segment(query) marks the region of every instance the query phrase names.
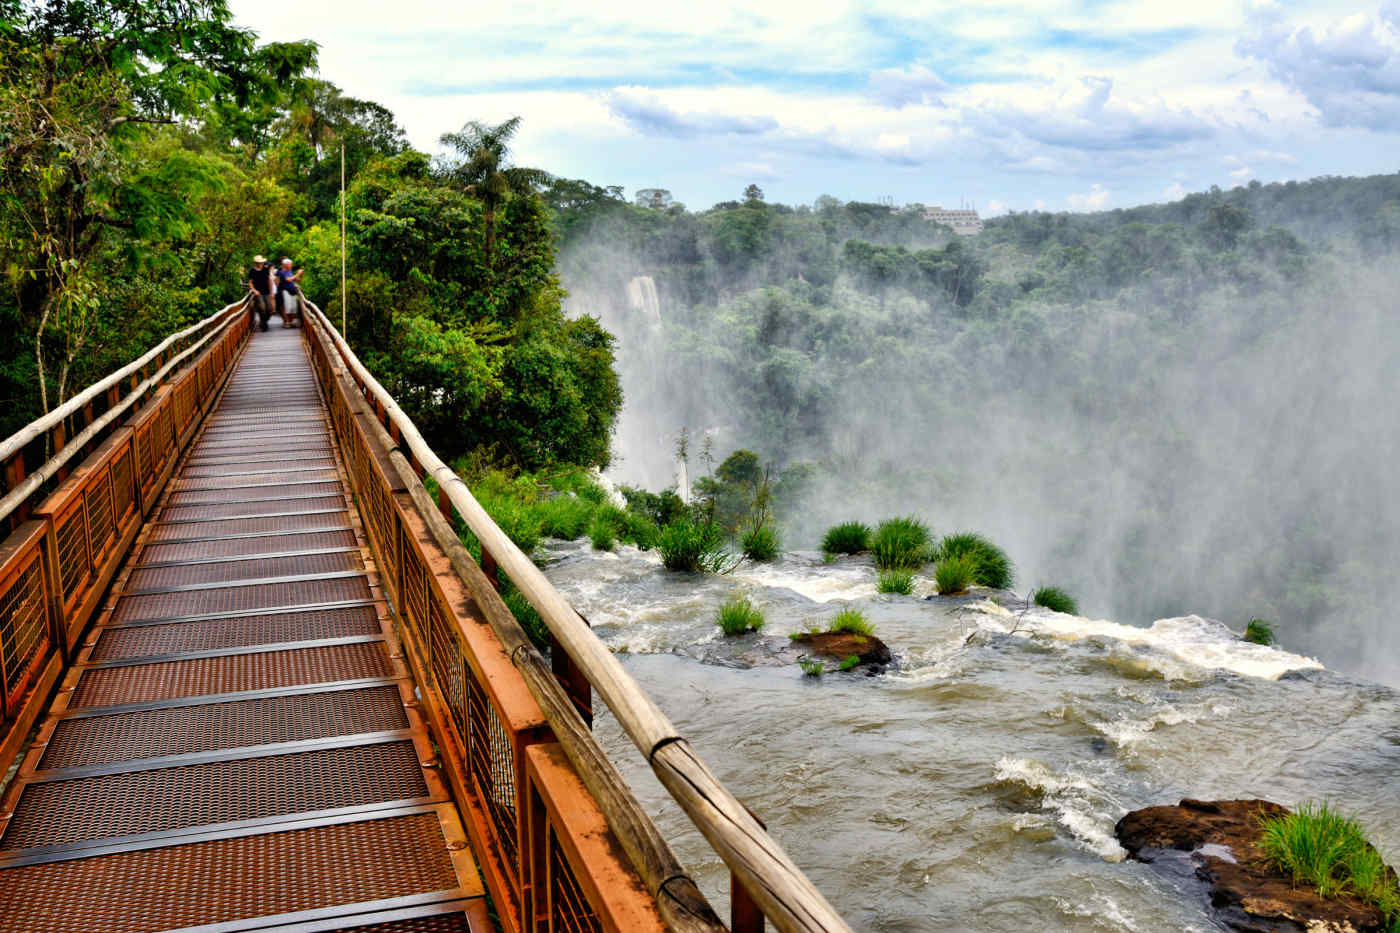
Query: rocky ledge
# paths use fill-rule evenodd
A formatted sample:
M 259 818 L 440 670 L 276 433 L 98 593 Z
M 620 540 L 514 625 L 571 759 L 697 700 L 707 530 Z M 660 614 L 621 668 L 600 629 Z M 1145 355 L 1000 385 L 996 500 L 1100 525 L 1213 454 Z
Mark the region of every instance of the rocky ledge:
M 1228 929 L 1251 933 L 1379 933 L 1387 929 L 1381 912 L 1353 898 L 1323 899 L 1310 887 L 1294 887 L 1290 878 L 1268 863 L 1258 846 L 1261 818 L 1288 814 L 1287 808 L 1265 800 L 1200 801 L 1186 798 L 1177 806 L 1157 806 L 1129 812 L 1116 824 L 1116 837 L 1132 858 L 1151 863 L 1166 874 L 1179 878 L 1193 876 L 1207 886 L 1209 899 L 1219 921 Z
M 809 654 L 841 660 L 854 656 L 858 657 L 862 665 L 888 665 L 893 657 L 888 646 L 879 638 L 843 632 L 826 632 L 822 633 L 805 633 L 794 636 L 791 640 L 793 645 L 805 649 Z

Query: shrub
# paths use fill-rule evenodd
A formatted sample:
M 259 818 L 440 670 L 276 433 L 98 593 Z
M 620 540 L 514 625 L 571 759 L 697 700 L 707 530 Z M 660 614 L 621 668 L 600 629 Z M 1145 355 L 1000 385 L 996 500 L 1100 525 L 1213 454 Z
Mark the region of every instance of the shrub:
M 935 554 L 935 560 L 942 561 L 952 558 L 967 558 L 972 568 L 972 582 L 997 589 L 1007 589 L 1012 585 L 1014 578 L 1012 564 L 1004 551 L 981 535 L 971 532 L 963 532 L 943 537 Z
M 821 549 L 826 555 L 862 553 L 869 549 L 870 527 L 858 521 L 850 521 L 833 526 L 827 530 L 823 538 Z
M 545 652 L 549 647 L 549 633 L 547 628 L 539 614 L 522 593 L 507 580 L 503 581 L 501 593 L 503 600 L 532 642 L 540 651 Z
M 810 676 L 817 677 L 822 675 L 824 671 L 823 665 L 821 661 L 812 659 L 802 659 L 798 662 L 803 672 L 804 676 Z
M 538 545 L 541 537 L 541 525 L 539 517 L 528 507 L 519 501 L 504 495 L 490 494 L 478 495 L 478 499 L 485 510 L 506 535 L 527 555 L 532 553 Z
M 661 530 L 657 543 L 665 568 L 673 571 L 725 573 L 737 564 L 727 552 L 723 535 L 718 526 L 712 523 L 699 524 L 684 516 L 673 521 Z
M 839 670 L 843 671 L 849 671 L 860 665 L 860 658 L 856 655 L 850 655 L 843 659 L 839 666 Z
M 1244 641 L 1265 646 L 1274 646 L 1276 642 L 1275 634 L 1272 624 L 1265 620 L 1256 618 L 1250 620 L 1247 624 L 1243 638 Z
M 877 527 L 871 539 L 870 549 L 874 556 L 876 565 L 879 569 L 910 569 L 919 567 L 925 560 L 929 545 L 930 535 L 928 527 L 914 517 L 903 517 L 884 521 Z
M 535 504 L 534 509 L 539 517 L 542 535 L 567 540 L 574 540 L 583 536 L 590 526 L 596 505 L 584 499 L 568 494 L 562 494 Z
M 848 607 L 838 612 L 826 630 L 831 633 L 846 633 L 863 636 L 871 636 L 874 631 L 873 625 L 860 610 Z
M 1033 603 L 1056 612 L 1078 615 L 1078 607 L 1076 601 L 1067 593 L 1058 587 L 1046 586 L 1036 590 L 1033 595 Z
M 596 515 L 589 529 L 589 536 L 594 549 L 602 551 L 614 551 L 616 541 L 614 525 L 601 515 Z
M 769 525 L 763 525 L 746 530 L 741 539 L 742 548 L 745 556 L 755 561 L 766 562 L 775 560 L 778 555 L 780 547 L 779 536 Z
M 1363 901 L 1379 908 L 1389 919 L 1392 931 L 1400 922 L 1400 890 L 1393 875 L 1387 871 L 1378 853 L 1367 841 L 1358 822 L 1331 809 L 1328 805 L 1305 803 L 1289 815 L 1261 820 L 1260 846 L 1266 858 L 1279 869 L 1289 874 L 1295 884 L 1306 884 L 1315 888 L 1321 897 L 1334 897 L 1350 891 Z
M 878 592 L 892 594 L 909 595 L 913 588 L 913 572 L 906 569 L 883 570 L 879 575 L 877 585 Z
M 938 593 L 942 595 L 954 594 L 964 592 L 974 580 L 974 571 L 972 562 L 966 557 L 949 557 L 939 562 L 935 569 L 935 580 Z
M 726 636 L 738 636 L 750 631 L 756 632 L 762 629 L 765 621 L 762 613 L 747 597 L 735 596 L 727 600 L 718 609 L 716 621 Z

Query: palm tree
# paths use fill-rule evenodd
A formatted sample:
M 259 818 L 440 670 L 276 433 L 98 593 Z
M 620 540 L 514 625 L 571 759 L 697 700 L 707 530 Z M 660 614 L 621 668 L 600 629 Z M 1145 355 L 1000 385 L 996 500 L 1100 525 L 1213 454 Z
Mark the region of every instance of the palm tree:
M 485 221 L 485 254 L 488 266 L 492 266 L 495 242 L 495 222 L 497 209 L 513 194 L 548 182 L 550 175 L 542 170 L 508 165 L 508 144 L 520 125 L 521 118 L 516 116 L 494 126 L 471 120 L 459 132 L 442 134 L 440 142 L 453 148 L 464 159 L 452 171 L 452 175 L 463 184 L 467 192 L 482 202 Z

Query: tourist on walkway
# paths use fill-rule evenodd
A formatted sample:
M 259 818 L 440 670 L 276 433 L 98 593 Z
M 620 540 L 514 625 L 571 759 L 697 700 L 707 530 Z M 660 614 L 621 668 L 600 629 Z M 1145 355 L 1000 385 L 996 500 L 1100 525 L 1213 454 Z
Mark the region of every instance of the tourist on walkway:
M 256 255 L 253 260 L 254 264 L 249 272 L 248 286 L 253 295 L 250 312 L 257 315 L 261 332 L 267 330 L 267 322 L 272 312 L 273 288 L 272 268 L 267 265 L 267 258 L 262 255 Z
M 276 272 L 276 276 L 278 295 L 278 304 L 281 309 L 284 328 L 292 326 L 290 322 L 293 314 L 299 314 L 299 310 L 288 310 L 299 308 L 297 297 L 299 293 L 298 283 L 302 276 L 304 269 L 292 270 L 292 259 L 284 257 L 281 261 L 281 266 Z

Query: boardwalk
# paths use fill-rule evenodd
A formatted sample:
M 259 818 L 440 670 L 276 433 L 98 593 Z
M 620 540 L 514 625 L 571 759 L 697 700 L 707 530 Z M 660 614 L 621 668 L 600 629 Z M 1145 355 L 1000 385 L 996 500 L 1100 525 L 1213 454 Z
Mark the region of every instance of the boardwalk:
M 311 931 L 461 931 L 480 928 L 486 916 L 477 867 L 436 762 L 341 473 L 323 405 L 299 330 L 258 332 L 115 584 L 0 810 L 0 931 L 19 933 L 118 933 L 177 929 Z

